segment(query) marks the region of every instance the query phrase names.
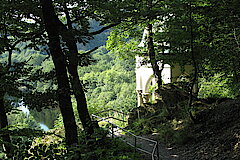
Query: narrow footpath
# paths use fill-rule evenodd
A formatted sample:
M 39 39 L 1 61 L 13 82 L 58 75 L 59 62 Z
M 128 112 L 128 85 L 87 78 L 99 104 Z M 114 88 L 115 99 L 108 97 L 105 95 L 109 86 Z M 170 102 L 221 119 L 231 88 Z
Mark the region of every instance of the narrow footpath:
M 174 153 L 174 152 L 172 148 L 165 145 L 166 144 L 158 143 L 158 148 L 159 160 L 184 160 L 184 158 Z M 137 147 L 150 153 L 152 153 L 154 148 L 155 143 L 147 141 L 148 140 L 141 139 L 137 139 L 136 141 L 136 145 Z M 127 143 L 129 143 L 134 146 L 135 144 L 135 139 L 133 136 L 117 134 L 117 136 L 115 136 L 120 138 Z M 149 154 L 143 152 L 139 150 L 135 150 L 138 152 L 142 154 L 144 160 L 152 160 L 152 156 Z M 157 135 L 140 135 L 141 137 L 153 140 L 157 140 Z M 155 159 L 157 159 L 157 152 L 155 152 Z M 116 131 L 115 132 L 116 134 Z
M 159 160 L 179 160 L 182 158 L 179 155 L 175 154 L 171 147 L 166 146 L 166 145 L 159 142 L 158 145 L 159 156 Z M 149 142 L 145 141 L 141 141 L 140 140 L 139 145 L 146 150 L 151 152 L 153 148 L 152 146 L 154 145 Z M 153 140 L 157 140 L 156 135 L 142 135 L 142 137 L 148 138 Z M 146 154 L 144 154 L 144 160 L 152 160 L 151 156 Z

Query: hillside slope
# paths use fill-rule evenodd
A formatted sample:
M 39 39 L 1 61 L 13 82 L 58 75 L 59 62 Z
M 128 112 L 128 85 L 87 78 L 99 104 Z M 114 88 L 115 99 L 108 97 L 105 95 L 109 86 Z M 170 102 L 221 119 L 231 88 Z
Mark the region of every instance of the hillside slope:
M 201 122 L 197 124 L 191 126 L 191 130 L 189 133 L 193 139 L 189 141 L 184 145 L 181 145 L 174 147 L 176 152 L 178 153 L 180 159 L 195 159 L 199 160 L 210 159 L 222 160 L 231 159 L 240 159 L 240 100 L 226 100 L 216 105 L 213 109 L 208 109 L 199 114 Z

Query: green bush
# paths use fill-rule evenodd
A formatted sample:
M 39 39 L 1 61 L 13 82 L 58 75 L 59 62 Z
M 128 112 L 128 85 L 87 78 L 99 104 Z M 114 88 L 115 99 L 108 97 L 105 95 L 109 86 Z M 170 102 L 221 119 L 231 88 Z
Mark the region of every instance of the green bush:
M 217 73 L 213 75 L 215 76 L 211 76 L 206 78 L 200 78 L 200 84 L 199 82 L 200 89 L 199 87 L 199 92 L 198 96 L 201 98 L 207 98 L 211 97 L 212 98 L 216 98 L 227 97 L 232 98 L 234 97 L 230 84 L 232 84 L 230 81 L 232 80 L 223 76 L 225 75 Z
M 166 143 L 173 144 L 184 144 L 190 139 L 190 135 L 188 133 L 188 126 L 187 122 L 180 121 L 176 121 L 175 119 L 161 124 L 160 124 L 157 129 L 158 135 L 159 140 Z
M 82 131 L 79 135 L 79 144 L 69 147 L 66 146 L 64 139 L 61 135 L 56 135 L 62 133 L 62 131 L 57 131 L 56 128 L 54 133 L 47 132 L 49 133 L 42 135 L 36 136 L 31 138 L 19 136 L 19 137 L 14 136 L 12 139 L 14 153 L 13 151 L 13 159 L 24 160 L 55 159 L 60 160 L 64 159 L 69 160 L 75 160 L 79 159 L 90 160 L 96 159 L 101 160 L 118 160 L 122 159 L 129 160 L 139 160 L 142 158 L 137 154 L 135 154 L 134 149 L 118 139 L 117 138 L 113 139 L 106 136 L 108 132 L 100 128 L 101 129 L 97 130 L 93 136 L 87 138 L 85 134 Z M 1 153 L 2 149 L 0 147 L 0 159 L 5 159 L 5 153 Z M 0 138 L 0 145 L 2 142 Z

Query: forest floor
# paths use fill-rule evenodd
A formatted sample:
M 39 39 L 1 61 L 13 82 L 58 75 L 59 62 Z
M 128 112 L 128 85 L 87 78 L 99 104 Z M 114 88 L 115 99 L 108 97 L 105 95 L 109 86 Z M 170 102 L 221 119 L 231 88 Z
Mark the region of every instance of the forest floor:
M 240 100 L 230 100 L 228 99 L 216 105 L 214 108 L 206 110 L 201 114 L 200 120 L 201 120 L 199 124 L 195 124 L 191 126 L 191 131 L 187 134 L 191 135 L 192 139 L 187 142 L 186 144 L 182 145 L 174 145 L 173 150 L 178 156 L 179 154 L 179 159 L 183 159 L 190 160 L 194 159 L 199 160 L 205 160 L 209 159 L 218 160 L 240 160 Z
M 193 124 L 189 127 L 192 129 L 188 132 L 189 137 L 191 137 L 185 144 L 179 145 L 173 145 L 160 143 L 159 148 L 160 159 L 163 160 L 209 160 L 207 159 L 216 160 L 240 160 L 240 100 L 229 100 L 229 99 L 218 104 L 212 109 L 204 110 L 200 115 L 200 122 L 197 124 Z M 146 136 L 152 139 L 157 139 L 157 136 L 151 135 Z M 142 144 L 147 147 L 150 144 Z M 148 158 L 144 158 L 145 160 L 150 159 Z

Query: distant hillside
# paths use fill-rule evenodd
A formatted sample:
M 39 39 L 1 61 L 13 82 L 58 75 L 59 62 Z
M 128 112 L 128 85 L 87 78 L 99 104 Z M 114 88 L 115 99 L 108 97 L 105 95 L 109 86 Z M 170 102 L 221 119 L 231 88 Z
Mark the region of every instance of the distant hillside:
M 105 45 L 106 43 L 107 38 L 109 34 L 109 30 L 107 30 L 103 32 L 102 33 L 95 36 L 94 35 L 94 39 L 89 41 L 90 42 L 85 45 L 81 44 L 78 44 L 78 49 L 81 50 L 90 50 L 96 47 L 99 47 Z M 90 23 L 91 28 L 90 31 L 96 31 L 102 28 L 103 26 L 100 25 L 100 22 L 94 21 L 96 20 L 91 20 Z
M 42 61 L 46 58 L 48 54 L 47 51 L 47 47 L 45 46 L 38 46 L 39 49 L 35 49 L 30 46 L 31 47 L 25 47 L 30 43 L 24 42 L 20 43 L 16 46 L 17 49 L 13 51 L 12 60 L 14 62 L 18 62 L 29 61 L 30 64 L 37 65 L 37 66 L 41 65 Z M 96 47 L 100 47 L 105 45 L 106 43 L 107 38 L 109 34 L 109 31 L 107 30 L 98 35 L 94 36 L 94 39 L 88 41 L 90 42 L 85 45 L 81 44 L 77 44 L 78 50 L 83 50 L 85 51 L 90 50 Z M 91 20 L 90 23 L 91 28 L 90 31 L 96 31 L 102 28 L 102 27 L 104 27 L 99 24 L 101 23 L 94 20 Z M 2 63 L 6 63 L 8 58 L 8 54 L 7 52 L 5 53 L 0 55 L 0 62 Z

